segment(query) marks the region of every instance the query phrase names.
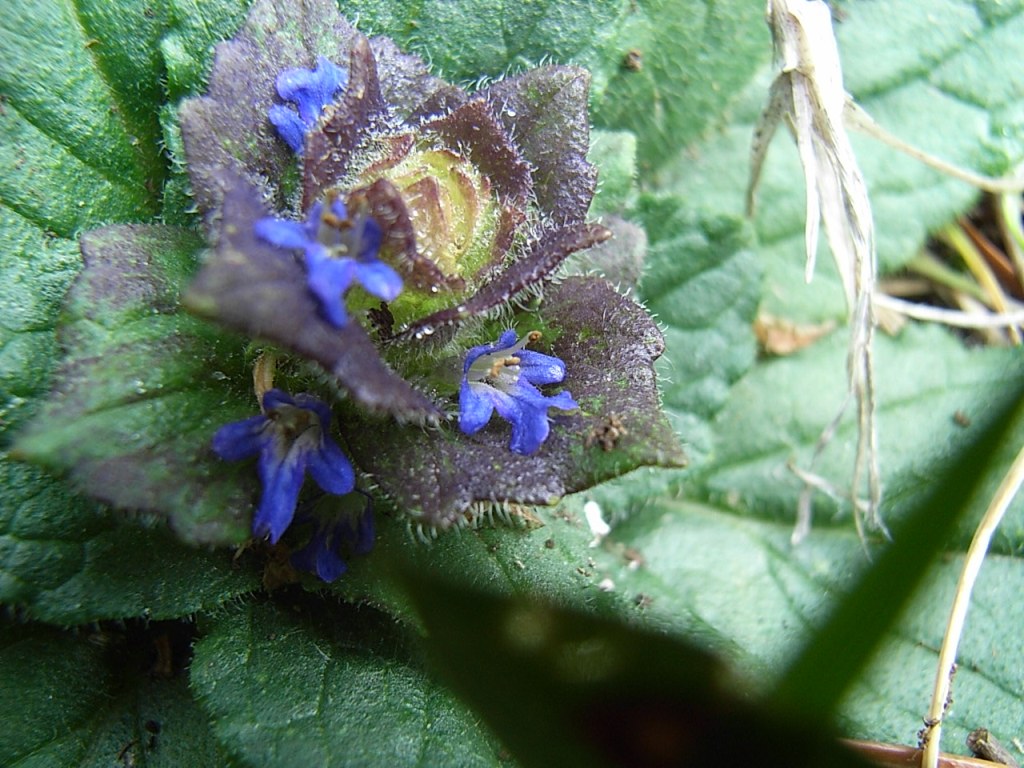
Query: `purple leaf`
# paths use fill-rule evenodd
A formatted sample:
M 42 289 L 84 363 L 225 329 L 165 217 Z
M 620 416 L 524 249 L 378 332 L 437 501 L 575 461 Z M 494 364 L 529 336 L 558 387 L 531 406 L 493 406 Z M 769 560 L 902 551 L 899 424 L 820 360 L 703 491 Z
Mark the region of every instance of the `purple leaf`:
M 597 169 L 586 160 L 589 144 L 588 99 L 590 74 L 581 68 L 564 66 L 550 66 L 531 70 L 521 75 L 497 82 L 476 95 L 490 102 L 498 118 L 533 169 L 533 182 L 537 201 L 543 211 L 557 224 L 574 225 L 584 221 L 596 187 Z
M 472 437 L 463 434 L 452 424 L 431 431 L 409 428 L 375 431 L 366 419 L 350 412 L 341 418 L 351 455 L 375 480 L 382 492 L 399 508 L 429 525 L 444 528 L 463 520 L 475 502 L 550 504 L 565 494 L 581 490 L 644 465 L 678 467 L 686 464 L 685 456 L 661 409 L 653 363 L 665 347 L 660 333 L 644 309 L 599 278 L 573 277 L 549 288 L 539 312 L 544 326 L 558 330 L 559 335 L 548 351 L 567 365 L 563 384 L 581 406 L 581 411 L 566 413 L 551 410 L 551 433 L 535 455 L 522 456 L 509 451 L 510 426 L 495 418 Z M 529 315 L 520 318 L 521 331 L 531 328 Z

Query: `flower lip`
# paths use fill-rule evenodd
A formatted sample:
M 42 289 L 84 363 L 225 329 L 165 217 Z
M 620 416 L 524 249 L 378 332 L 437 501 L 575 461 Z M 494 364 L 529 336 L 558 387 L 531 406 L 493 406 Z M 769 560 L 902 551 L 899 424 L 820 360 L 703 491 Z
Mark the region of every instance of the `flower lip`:
M 296 105 L 297 111 L 281 104 L 273 104 L 268 111 L 268 118 L 283 139 L 297 155 L 303 156 L 306 134 L 317 125 L 324 108 L 333 102 L 337 93 L 348 84 L 348 71 L 320 55 L 315 69 L 298 68 L 286 69 L 280 72 L 276 79 L 276 89 L 281 98 Z
M 537 389 L 537 385 L 559 383 L 564 379 L 566 372 L 565 364 L 559 358 L 524 349 L 525 345 L 541 338 L 538 331 L 531 332 L 518 342 L 515 330 L 507 330 L 495 342 L 471 348 L 466 357 L 460 393 L 459 428 L 467 435 L 475 434 L 488 423 L 494 411 L 512 424 L 511 451 L 523 455 L 534 454 L 548 437 L 550 429 L 548 409 L 572 410 L 580 407 L 567 390 L 547 397 Z
M 355 477 L 351 463 L 328 433 L 330 410 L 324 402 L 311 395 L 301 393 L 293 397 L 278 389 L 270 389 L 262 396 L 263 414 L 222 426 L 213 437 L 212 448 L 223 459 L 233 461 L 258 456 L 257 470 L 263 490 L 252 528 L 254 537 L 269 536 L 271 543 L 276 543 L 292 522 L 300 491 L 307 471 L 324 492 L 336 495 L 346 495 L 354 489 Z

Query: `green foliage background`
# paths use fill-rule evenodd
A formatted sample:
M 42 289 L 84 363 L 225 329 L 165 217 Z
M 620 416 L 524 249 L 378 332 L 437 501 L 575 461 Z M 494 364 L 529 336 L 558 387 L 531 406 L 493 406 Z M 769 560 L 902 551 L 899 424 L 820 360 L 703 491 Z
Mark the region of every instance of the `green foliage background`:
M 452 693 L 425 658 L 423 599 L 408 581 L 418 577 L 444 594 L 446 580 L 499 596 L 536 598 L 713 651 L 726 660 L 740 690 L 766 692 L 869 565 L 845 507 L 821 499 L 811 537 L 797 549 L 788 544 L 798 486 L 786 462 L 804 463 L 844 396 L 844 311 L 839 283 L 823 251 L 814 283 L 802 282 L 803 193 L 794 148 L 784 135 L 772 146 L 753 225 L 741 217 L 750 135 L 773 71 L 761 4 L 740 0 L 455 0 L 341 0 L 340 9 L 367 34 L 388 34 L 449 79 L 471 84 L 545 61 L 578 62 L 593 71 L 592 109 L 603 182 L 594 213 L 622 213 L 645 226 L 650 246 L 639 294 L 664 326 L 668 349 L 662 365 L 664 403 L 692 459 L 685 472 L 642 471 L 588 493 L 617 525 L 602 547 L 591 547 L 579 497 L 540 513 L 542 528 L 485 528 L 444 536 L 428 546 L 412 539 L 401 521 L 383 519 L 376 550 L 326 594 L 262 594 L 254 556 L 188 547 L 152 520 L 126 517 L 78 496 L 61 480 L 4 456 L 0 489 L 0 601 L 9 608 L 0 630 L 0 763 L 14 765 L 108 765 L 130 753 L 141 765 L 499 765 L 511 760 L 478 713 Z M 232 35 L 247 10 L 238 0 L 44 0 L 8 6 L 0 17 L 0 443 L 6 451 L 46 396 L 60 352 L 63 295 L 80 266 L 78 235 L 111 222 L 193 225 L 173 105 L 204 88 L 215 43 Z M 1024 1 L 849 0 L 837 29 L 849 89 L 882 125 L 932 153 L 987 173 L 1006 173 L 1024 156 Z M 886 520 L 897 526 L 981 432 L 993 401 L 1022 381 L 1018 351 L 972 348 L 942 329 L 911 327 L 878 345 L 879 411 Z M 921 588 L 839 708 L 840 729 L 848 736 L 912 743 L 925 709 L 949 600 L 973 524 L 1024 437 L 1024 422 L 1011 418 L 1004 441 L 979 471 L 979 487 Z M 1021 734 L 1024 505 L 1016 503 L 998 534 L 972 606 L 943 747 L 961 753 L 965 732 L 982 724 L 1007 740 Z M 896 270 L 917 252 L 928 233 L 973 204 L 975 191 L 859 138 L 855 144 L 872 192 L 882 269 Z M 751 324 L 759 310 L 798 322 L 837 320 L 839 330 L 787 359 L 759 359 Z M 194 654 L 189 671 L 151 680 L 149 648 L 176 617 L 195 617 Z M 818 470 L 842 485 L 852 466 L 853 422 L 845 422 Z M 956 412 L 970 415 L 972 427 L 958 426 Z

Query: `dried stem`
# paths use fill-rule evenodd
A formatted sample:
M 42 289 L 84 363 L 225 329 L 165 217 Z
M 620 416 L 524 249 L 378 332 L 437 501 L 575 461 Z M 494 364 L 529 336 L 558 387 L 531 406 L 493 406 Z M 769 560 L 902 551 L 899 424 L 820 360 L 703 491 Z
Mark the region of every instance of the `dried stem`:
M 994 314 L 978 312 L 967 312 L 911 302 L 883 294 L 876 294 L 874 303 L 879 308 L 893 311 L 918 320 L 940 323 L 954 327 L 980 329 L 991 328 L 1004 328 L 1024 325 L 1024 309 L 1018 309 L 1002 314 Z
M 946 631 L 940 651 L 931 705 L 925 722 L 929 724 L 923 736 L 924 748 L 921 764 L 923 768 L 937 768 L 938 764 L 942 721 L 949 695 L 959 641 L 962 634 L 971 594 L 991 539 L 1007 508 L 1024 482 L 1024 448 L 1022 448 L 995 494 L 977 529 L 967 552 L 951 609 Z

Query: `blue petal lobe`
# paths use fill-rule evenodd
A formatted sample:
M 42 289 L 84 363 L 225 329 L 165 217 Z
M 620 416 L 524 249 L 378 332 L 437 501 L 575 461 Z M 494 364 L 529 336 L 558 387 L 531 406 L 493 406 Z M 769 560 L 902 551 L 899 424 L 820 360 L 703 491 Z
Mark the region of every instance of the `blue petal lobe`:
M 274 104 L 268 111 L 268 119 L 273 124 L 279 135 L 288 145 L 296 155 L 302 156 L 304 151 L 304 142 L 307 126 L 295 111 L 279 104 Z
M 268 446 L 261 454 L 258 469 L 263 488 L 263 492 L 253 523 L 253 535 L 259 537 L 268 535 L 271 543 L 275 545 L 292 521 L 304 478 L 306 458 L 303 452 L 294 448 L 281 456 L 275 446 Z
M 348 82 L 347 71 L 335 65 L 324 57 L 319 57 L 316 70 L 297 68 L 284 70 L 278 75 L 276 83 L 278 93 L 283 99 L 294 102 L 298 108 L 300 117 L 310 129 L 317 121 L 323 108 L 333 101 L 335 93 Z
M 547 403 L 547 407 L 553 407 L 562 410 L 574 410 L 579 408 L 578 404 L 567 390 L 546 398 Z
M 254 233 L 261 239 L 271 244 L 282 248 L 295 249 L 306 249 L 311 242 L 305 225 L 297 222 L 267 217 L 256 220 L 254 227 Z
M 402 287 L 402 277 L 391 267 L 378 259 L 369 262 L 357 263 L 357 280 L 367 292 L 386 301 L 391 301 L 401 293 Z
M 338 553 L 334 550 L 332 538 L 328 528 L 318 528 L 305 546 L 296 551 L 291 556 L 290 561 L 295 569 L 316 573 L 319 578 L 327 583 L 335 580 L 347 571 L 347 566 Z
M 521 420 L 524 406 L 529 407 L 530 403 L 526 402 L 522 402 L 517 392 L 513 392 L 513 396 L 487 385 L 482 385 L 487 387 L 490 400 L 501 417 L 514 425 Z
M 329 583 L 334 581 L 342 575 L 348 570 L 347 565 L 335 551 L 327 546 L 319 548 L 317 555 L 315 570 L 319 578 L 323 581 Z
M 521 350 L 517 355 L 520 360 L 520 376 L 524 378 L 529 382 L 536 385 L 559 383 L 564 379 L 566 371 L 564 362 L 558 358 L 529 350 Z
M 328 259 L 314 263 L 307 259 L 307 285 L 320 302 L 321 309 L 328 321 L 337 328 L 345 327 L 348 321 L 348 315 L 343 298 L 343 294 L 351 284 L 356 274 L 356 262 L 352 259 Z
M 537 451 L 548 436 L 550 427 L 546 411 L 532 407 L 523 407 L 520 418 L 512 422 L 512 435 L 510 443 L 510 450 L 521 455 L 529 455 Z
M 369 258 L 377 255 L 380 249 L 382 243 L 383 235 L 380 225 L 373 219 L 365 216 L 361 221 L 361 229 L 359 233 L 359 245 L 358 256 L 361 258 Z
M 288 406 L 293 406 L 297 404 L 295 399 L 286 392 L 277 388 L 273 388 L 268 390 L 263 394 L 261 402 L 264 409 L 268 411 L 272 411 L 279 408 L 283 405 Z
M 481 391 L 486 385 L 475 387 L 471 386 L 467 381 L 463 380 L 460 387 L 459 402 L 459 428 L 464 434 L 471 435 L 476 433 L 487 424 L 494 410 L 494 406 L 490 397 Z
M 237 461 L 255 456 L 260 450 L 265 440 L 264 429 L 268 423 L 268 419 L 261 414 L 247 419 L 227 424 L 219 428 L 212 438 L 212 448 L 220 458 L 229 461 Z
M 354 489 L 355 479 L 353 467 L 338 445 L 330 437 L 324 436 L 320 448 L 310 453 L 308 463 L 308 470 L 320 487 L 326 492 L 337 495 L 343 495 L 349 493 Z

